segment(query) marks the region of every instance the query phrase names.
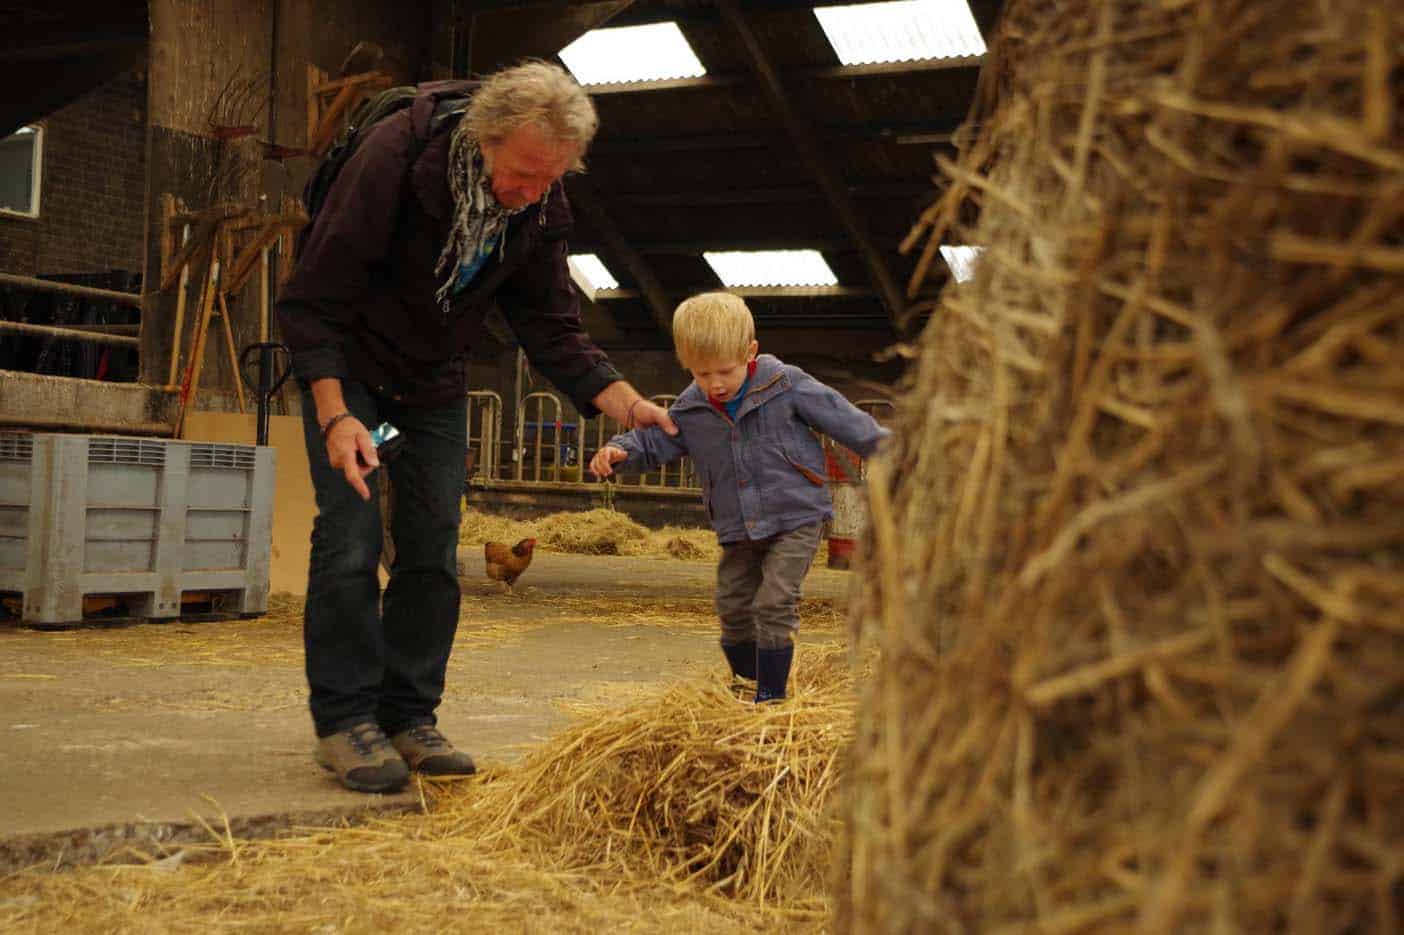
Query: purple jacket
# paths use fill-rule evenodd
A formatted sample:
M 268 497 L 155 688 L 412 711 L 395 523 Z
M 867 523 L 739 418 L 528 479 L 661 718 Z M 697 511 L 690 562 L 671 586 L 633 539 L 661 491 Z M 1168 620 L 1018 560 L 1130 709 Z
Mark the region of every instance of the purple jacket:
M 628 458 L 615 467 L 622 471 L 646 471 L 688 455 L 693 458 L 709 519 L 721 544 L 764 538 L 832 517 L 832 501 L 824 479 L 826 467 L 823 448 L 811 429 L 825 433 L 866 458 L 890 433 L 831 387 L 771 355 L 761 355 L 734 422 L 716 409 L 695 383 L 689 385 L 669 409 L 680 434 L 673 437 L 652 426 L 615 436 L 607 443 L 627 452 Z
M 464 353 L 495 300 L 533 365 L 589 416 L 596 412 L 589 400 L 621 377 L 585 331 L 566 260 L 572 216 L 560 182 L 551 188 L 544 211 L 536 204 L 511 219 L 499 247 L 469 284 L 443 309 L 434 297 L 443 280 L 434 270 L 449 233 L 453 202 L 446 174 L 451 133 L 445 128 L 430 136 L 429 125 L 438 99 L 465 94 L 465 82 L 424 83 L 414 103 L 373 126 L 338 174 L 300 252 L 294 272 L 278 298 L 277 313 L 299 377 L 306 382 L 330 376 L 363 382 L 379 393 L 416 405 L 441 405 L 462 397 L 466 389 Z

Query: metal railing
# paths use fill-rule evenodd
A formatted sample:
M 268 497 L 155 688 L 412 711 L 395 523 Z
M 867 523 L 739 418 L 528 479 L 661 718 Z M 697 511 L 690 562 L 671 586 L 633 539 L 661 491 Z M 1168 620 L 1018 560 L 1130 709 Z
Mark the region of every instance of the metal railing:
M 467 436 L 468 452 L 475 459 L 469 474 L 477 474 L 489 480 L 496 480 L 499 476 L 503 415 L 503 401 L 498 393 L 488 390 L 477 390 L 467 392 Z
M 126 331 L 129 326 L 71 324 L 59 326 L 0 320 L 0 332 L 38 336 L 113 346 L 140 348 L 140 339 Z M 10 285 L 33 291 L 55 293 L 130 305 L 140 309 L 142 305 L 142 296 L 138 293 L 129 293 L 48 280 L 8 273 L 0 273 L 0 285 Z
M 543 451 L 551 451 L 549 482 L 560 482 L 563 407 L 559 398 L 547 391 L 535 391 L 524 396 L 517 407 L 514 452 L 514 478 L 519 482 L 525 480 L 525 462 L 529 451 L 532 457 L 532 482 L 542 482 Z M 534 442 L 529 450 L 526 444 L 526 430 L 529 422 L 534 426 Z M 527 417 L 534 401 L 538 418 L 534 422 Z M 543 439 L 549 428 L 552 444 L 548 447 L 543 444 Z M 554 415 L 550 420 L 545 418 L 549 406 Z
M 513 479 L 520 482 L 573 483 L 599 482 L 585 469 L 594 454 L 624 428 L 620 423 L 604 414 L 574 423 L 563 423 L 565 407 L 558 395 L 544 390 L 526 394 L 516 408 L 513 450 Z M 647 473 L 616 477 L 609 482 L 639 487 L 684 490 L 699 489 L 693 459 L 685 458 Z M 470 412 L 470 450 L 476 440 L 481 460 L 483 478 L 496 479 L 497 459 L 487 460 L 486 451 L 497 451 L 496 439 L 489 440 L 495 407 L 495 420 L 500 438 L 502 399 L 490 391 L 476 391 L 468 395 L 482 400 L 485 410 L 480 419 L 478 435 L 472 432 L 472 416 Z M 825 451 L 833 481 L 861 481 L 867 477 L 866 463 L 854 452 L 825 435 L 816 432 Z M 854 405 L 881 422 L 890 421 L 896 410 L 891 402 L 882 398 L 855 400 Z M 674 394 L 656 394 L 648 399 L 666 408 L 677 399 Z M 567 466 L 568 452 L 576 448 L 577 458 Z M 533 437 L 527 441 L 528 425 Z

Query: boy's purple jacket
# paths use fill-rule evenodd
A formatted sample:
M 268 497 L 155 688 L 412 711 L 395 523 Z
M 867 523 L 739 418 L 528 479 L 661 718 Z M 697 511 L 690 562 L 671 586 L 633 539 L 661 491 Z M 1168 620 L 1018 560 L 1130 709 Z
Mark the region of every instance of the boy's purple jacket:
M 448 236 L 453 204 L 447 178 L 450 131 L 429 135 L 430 120 L 440 98 L 464 95 L 472 83 L 438 82 L 422 85 L 413 103 L 368 129 L 355 153 L 340 170 L 305 241 L 295 269 L 276 304 L 284 339 L 292 352 L 296 374 L 306 382 L 329 376 L 363 382 L 379 393 L 415 405 L 440 405 L 461 400 L 465 389 L 464 352 L 473 340 L 485 337 L 483 318 L 495 300 L 534 366 L 589 416 L 597 412 L 589 400 L 620 376 L 584 329 L 566 260 L 572 214 L 560 182 L 551 187 L 544 210 L 537 204 L 512 217 L 500 245 L 470 284 L 442 308 L 434 296 L 445 279 L 434 270 Z M 417 143 L 428 140 L 411 168 Z
M 890 433 L 832 388 L 771 355 L 759 355 L 757 367 L 734 423 L 712 406 L 695 382 L 689 386 L 668 410 L 680 432 L 674 437 L 653 426 L 616 435 L 609 443 L 629 455 L 614 468 L 623 471 L 647 471 L 688 455 L 693 458 L 709 519 L 721 544 L 764 538 L 832 517 L 832 501 L 824 481 L 826 465 L 822 446 L 810 429 L 822 432 L 866 458 Z

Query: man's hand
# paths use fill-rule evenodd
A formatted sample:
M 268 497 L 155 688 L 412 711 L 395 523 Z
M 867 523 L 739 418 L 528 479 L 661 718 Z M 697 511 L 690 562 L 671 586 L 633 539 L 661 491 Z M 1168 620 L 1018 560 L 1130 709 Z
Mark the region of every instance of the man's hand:
M 610 384 L 592 399 L 593 404 L 600 410 L 628 429 L 650 426 L 657 426 L 671 436 L 678 435 L 678 430 L 666 409 L 646 399 L 626 381 L 618 380 Z
M 678 429 L 666 409 L 646 399 L 641 399 L 632 405 L 629 414 L 632 418 L 631 428 L 640 428 L 648 426 L 656 426 L 662 429 L 669 435 L 674 436 L 678 435 Z
M 617 447 L 608 445 L 598 450 L 591 460 L 589 467 L 592 473 L 601 478 L 610 476 L 614 473 L 612 465 L 626 459 L 628 453 Z
M 347 483 L 366 501 L 372 497 L 364 478 L 379 467 L 379 461 L 374 444 L 366 427 L 354 417 L 348 417 L 337 422 L 327 434 L 325 441 L 328 457 L 332 467 L 344 473 Z

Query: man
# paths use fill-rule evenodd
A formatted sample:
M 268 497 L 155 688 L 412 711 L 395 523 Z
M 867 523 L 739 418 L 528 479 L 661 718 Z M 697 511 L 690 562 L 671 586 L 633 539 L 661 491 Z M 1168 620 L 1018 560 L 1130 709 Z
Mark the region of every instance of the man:
M 466 443 L 465 344 L 495 302 L 534 365 L 589 417 L 601 411 L 630 426 L 656 425 L 676 432 L 665 410 L 645 400 L 617 373 L 584 331 L 566 261 L 571 216 L 560 179 L 579 165 L 598 125 L 592 101 L 564 70 L 536 61 L 499 72 L 476 86 L 447 81 L 421 86 L 413 103 L 365 130 L 356 151 L 339 171 L 304 240 L 296 268 L 278 300 L 278 313 L 303 391 L 304 428 L 319 515 L 314 524 L 304 625 L 305 652 L 318 761 L 354 791 L 385 792 L 403 787 L 411 770 L 440 774 L 473 773 L 472 757 L 454 748 L 435 726 L 459 610 L 456 551 Z M 398 427 L 405 441 L 401 452 L 385 466 L 397 498 L 391 526 L 397 554 L 381 603 L 377 567 L 381 546 L 380 508 L 365 479 L 381 466 L 367 428 L 384 420 Z M 472 87 L 465 111 L 460 98 Z

